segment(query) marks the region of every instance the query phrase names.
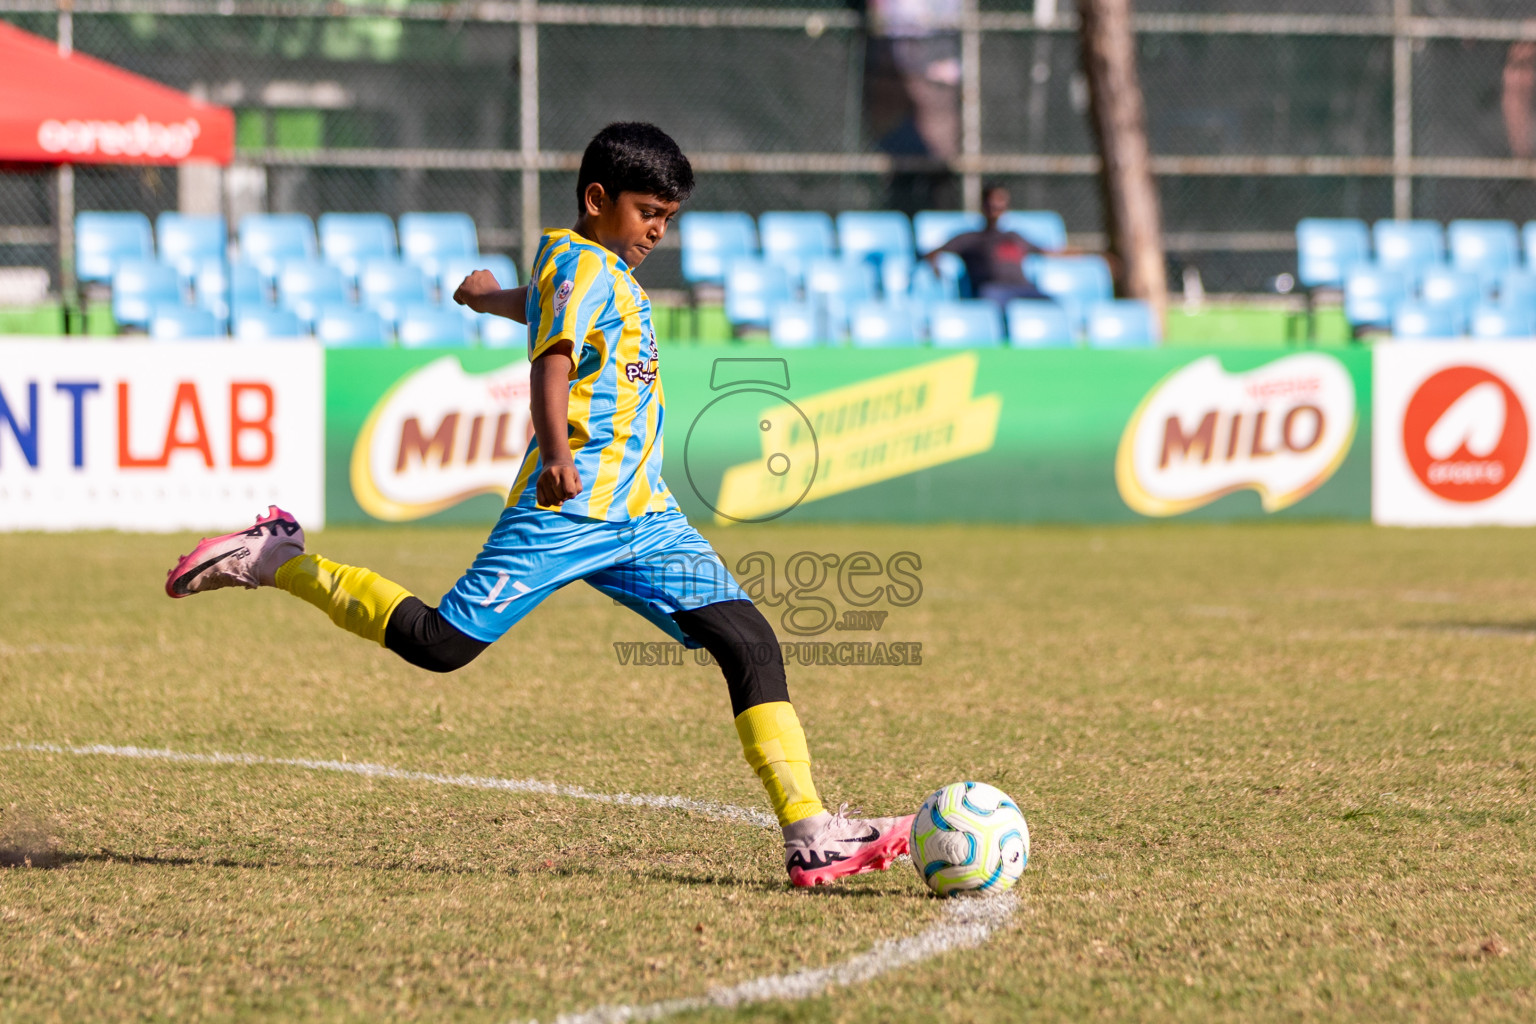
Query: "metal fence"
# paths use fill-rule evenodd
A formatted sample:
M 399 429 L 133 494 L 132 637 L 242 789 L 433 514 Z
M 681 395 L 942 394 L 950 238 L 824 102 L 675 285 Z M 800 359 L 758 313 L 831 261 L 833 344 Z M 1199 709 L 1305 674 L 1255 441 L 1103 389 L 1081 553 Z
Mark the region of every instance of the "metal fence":
M 574 215 L 574 174 L 585 139 L 610 120 L 651 119 L 675 134 L 701 173 L 693 209 L 845 209 L 890 206 L 902 177 L 941 168 L 878 143 L 870 97 L 870 49 L 859 4 L 826 0 L 754 8 L 708 0 L 659 3 L 367 0 L 63 0 L 0 0 L 0 17 L 49 38 L 70 34 L 74 48 L 236 109 L 239 158 L 224 180 L 225 213 L 253 210 L 467 210 L 479 223 L 483 247 L 523 256 L 541 226 L 567 224 Z M 1302 216 L 1536 218 L 1536 166 L 1520 125 L 1536 118 L 1525 77 L 1536 52 L 1536 10 L 1523 0 L 1141 0 L 1134 25 L 1174 282 L 1193 265 L 1211 291 L 1260 291 L 1294 264 L 1293 224 Z M 975 205 L 983 178 L 1010 185 L 1017 206 L 1060 210 L 1077 245 L 1101 245 L 1102 215 L 1073 11 L 1052 1 L 968 0 L 958 34 L 960 152 L 942 166 L 954 175 L 953 202 Z M 55 266 L 57 193 L 51 173 L 10 170 L 0 175 L 0 263 Z M 177 169 L 80 168 L 74 177 L 77 209 L 173 209 L 187 200 Z M 654 285 L 677 284 L 676 250 L 646 268 Z

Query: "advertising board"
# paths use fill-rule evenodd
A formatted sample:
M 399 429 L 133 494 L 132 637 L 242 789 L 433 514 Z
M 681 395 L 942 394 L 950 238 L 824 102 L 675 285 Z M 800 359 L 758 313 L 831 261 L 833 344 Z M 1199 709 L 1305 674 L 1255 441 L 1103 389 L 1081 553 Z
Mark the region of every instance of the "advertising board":
M 1374 434 L 1373 519 L 1381 524 L 1419 526 L 1536 524 L 1536 478 L 1529 461 L 1530 415 L 1536 408 L 1536 353 L 1528 343 L 1486 342 L 1428 343 L 1398 342 L 1375 348 L 1376 424 Z
M 665 480 L 685 511 L 701 523 L 864 521 L 1109 522 L 1178 516 L 1221 520 L 1267 516 L 1363 519 L 1369 517 L 1370 356 L 1364 350 L 1325 354 L 1270 349 L 1105 351 L 771 349 L 680 347 L 663 351 Z M 492 522 L 501 506 L 530 434 L 526 359 L 516 351 L 335 351 L 327 352 L 327 501 L 333 522 Z
M 323 354 L 309 343 L 259 344 L 158 343 L 123 341 L 0 340 L 0 529 L 113 529 L 150 531 L 231 529 L 272 503 L 282 504 L 308 526 L 323 526 L 322 401 Z

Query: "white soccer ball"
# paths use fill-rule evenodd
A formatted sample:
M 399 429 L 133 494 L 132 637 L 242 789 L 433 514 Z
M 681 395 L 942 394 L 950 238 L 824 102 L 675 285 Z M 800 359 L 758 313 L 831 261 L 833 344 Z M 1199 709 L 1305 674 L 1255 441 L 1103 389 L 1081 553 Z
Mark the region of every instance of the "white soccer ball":
M 912 860 L 920 876 L 937 895 L 946 897 L 969 892 L 1002 892 L 1012 887 L 1027 866 L 1029 851 L 1029 834 L 1026 820 L 1015 802 L 999 789 L 984 783 L 962 781 L 940 789 L 926 799 L 913 820 L 910 842 Z

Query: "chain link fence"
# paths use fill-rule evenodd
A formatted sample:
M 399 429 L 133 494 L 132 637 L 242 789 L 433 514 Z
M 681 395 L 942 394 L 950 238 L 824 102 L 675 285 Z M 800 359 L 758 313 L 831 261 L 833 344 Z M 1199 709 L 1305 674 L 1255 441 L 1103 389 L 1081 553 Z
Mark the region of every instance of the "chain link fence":
M 66 17 L 74 48 L 236 110 L 238 164 L 224 175 L 224 212 L 467 210 L 479 224 L 483 248 L 522 256 L 537 229 L 573 219 L 575 162 L 591 133 L 613 119 L 652 119 L 676 136 L 701 172 L 693 209 L 846 209 L 912 205 L 914 174 L 931 202 L 975 203 L 982 178 L 1009 185 L 1017 207 L 1058 209 L 1077 246 L 1102 246 L 1103 217 L 1072 8 L 1049 1 L 971 0 L 954 41 L 962 73 L 948 96 L 961 126 L 958 153 L 938 163 L 881 120 L 878 52 L 856 1 L 796 0 L 794 8 L 703 0 L 664 3 L 255 0 L 78 0 L 64 17 L 50 0 L 0 0 L 0 18 L 52 39 Z M 1184 267 L 1198 268 L 1210 292 L 1263 291 L 1294 265 L 1293 226 L 1303 216 L 1535 219 L 1536 11 L 1524 0 L 1141 0 L 1136 21 L 1142 83 L 1175 285 Z M 13 168 L 0 175 L 0 263 L 57 266 L 54 229 L 58 200 L 51 173 Z M 76 208 L 158 212 L 186 202 L 177 169 L 82 167 L 76 173 Z M 647 264 L 648 284 L 680 284 L 675 248 Z

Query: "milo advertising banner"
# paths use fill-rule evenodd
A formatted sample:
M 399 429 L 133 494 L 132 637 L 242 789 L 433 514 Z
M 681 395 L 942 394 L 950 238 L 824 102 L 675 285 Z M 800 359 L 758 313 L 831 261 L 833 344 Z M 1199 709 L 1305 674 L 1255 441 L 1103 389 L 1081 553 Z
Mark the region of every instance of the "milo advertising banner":
M 804 350 L 673 348 L 664 351 L 666 481 L 684 510 L 701 524 L 837 521 L 954 521 L 1117 522 L 1178 517 L 1212 519 L 1267 517 L 1368 518 L 1370 514 L 1370 355 L 1366 352 L 1323 353 L 1257 349 L 1121 351 L 1045 350 Z M 327 518 L 332 522 L 491 522 L 501 507 L 530 435 L 527 361 L 517 352 L 462 350 L 327 352 Z

